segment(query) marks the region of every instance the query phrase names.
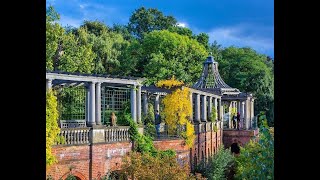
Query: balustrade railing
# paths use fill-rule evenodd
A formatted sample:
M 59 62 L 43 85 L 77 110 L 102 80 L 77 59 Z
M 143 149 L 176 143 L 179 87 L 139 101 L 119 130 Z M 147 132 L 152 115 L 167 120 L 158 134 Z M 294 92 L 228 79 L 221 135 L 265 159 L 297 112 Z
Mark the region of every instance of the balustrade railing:
M 128 141 L 130 140 L 129 131 L 129 126 L 115 126 L 113 127 L 106 127 L 105 130 L 105 142 L 113 142 Z
M 62 128 L 60 133 L 59 135 L 63 137 L 64 141 L 65 142 L 59 142 L 56 144 L 68 144 L 66 145 L 73 144 L 85 144 L 89 143 L 89 138 L 90 128 Z

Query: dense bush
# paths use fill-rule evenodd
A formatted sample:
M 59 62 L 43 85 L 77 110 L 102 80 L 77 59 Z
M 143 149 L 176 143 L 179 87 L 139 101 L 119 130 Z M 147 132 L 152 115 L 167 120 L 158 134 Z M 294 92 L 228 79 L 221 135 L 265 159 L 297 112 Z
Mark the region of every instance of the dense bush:
M 203 160 L 197 167 L 195 172 L 199 172 L 209 180 L 217 180 L 226 179 L 229 173 L 231 168 L 234 164 L 234 157 L 231 153 L 230 149 L 225 149 L 221 146 L 218 151 L 213 157 L 209 158 L 207 163 L 206 164 Z
M 236 179 L 251 179 L 255 180 L 262 179 L 274 179 L 274 138 L 270 131 L 266 120 L 263 120 L 259 130 L 259 142 L 250 141 L 244 148 L 241 148 L 241 153 L 236 159 L 237 168 L 236 175 Z

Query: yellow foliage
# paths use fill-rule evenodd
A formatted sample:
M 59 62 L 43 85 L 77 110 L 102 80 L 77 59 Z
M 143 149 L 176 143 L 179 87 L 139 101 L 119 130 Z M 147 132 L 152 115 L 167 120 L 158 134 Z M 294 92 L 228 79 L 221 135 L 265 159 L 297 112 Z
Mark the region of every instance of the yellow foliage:
M 193 116 L 192 115 L 192 107 L 190 101 L 190 89 L 186 87 L 181 88 L 177 89 L 170 94 L 167 95 L 163 100 L 164 107 L 163 112 L 165 119 L 166 124 L 169 126 L 169 134 L 175 133 L 177 129 L 177 125 L 186 125 L 187 127 L 187 131 L 182 133 L 182 136 L 185 138 L 187 146 L 191 147 L 193 144 L 195 136 L 194 133 L 194 129 L 193 125 L 189 122 L 189 117 Z M 170 80 L 159 81 L 157 84 L 158 88 L 160 85 L 161 87 L 165 86 L 170 88 L 174 86 L 178 86 L 183 84 L 183 82 L 180 82 L 176 80 L 174 80 L 174 77 Z
M 156 86 L 159 87 L 165 88 L 167 89 L 171 89 L 172 87 L 181 86 L 184 84 L 182 83 L 184 82 L 175 80 L 175 78 L 173 75 L 172 78 L 168 80 L 161 80 L 156 83 Z
M 56 162 L 58 162 L 57 161 L 54 155 L 53 156 L 51 150 L 52 146 L 53 145 L 54 145 L 57 139 L 58 135 L 60 131 L 57 120 L 58 120 L 57 100 L 57 99 L 52 90 L 50 90 L 47 92 L 46 99 L 46 165 L 48 166 Z

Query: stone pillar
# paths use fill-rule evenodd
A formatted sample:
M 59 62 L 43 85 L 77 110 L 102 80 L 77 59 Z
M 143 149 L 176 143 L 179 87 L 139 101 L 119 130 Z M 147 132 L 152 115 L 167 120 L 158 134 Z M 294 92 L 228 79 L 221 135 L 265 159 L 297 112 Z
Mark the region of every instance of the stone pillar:
M 218 111 L 218 119 L 219 121 L 223 121 L 222 117 L 222 113 L 221 106 L 222 108 L 221 99 L 220 97 L 218 100 L 217 113 Z M 215 101 L 216 103 L 216 98 Z
M 155 100 L 155 109 L 154 107 L 155 112 L 158 110 L 160 114 L 160 96 L 161 95 L 157 94 Z
M 96 96 L 95 103 L 95 111 L 96 125 L 100 125 L 102 124 L 101 121 L 101 84 L 99 81 L 97 84 L 96 82 L 95 92 Z
M 247 98 L 244 102 L 244 119 L 243 124 L 244 122 L 244 128 L 247 129 L 248 129 L 248 104 L 247 100 L 248 102 Z
M 140 85 L 136 87 L 138 88 L 137 92 L 137 108 L 136 106 L 137 110 L 137 122 L 140 123 L 141 123 L 141 87 Z
M 193 121 L 193 106 L 194 108 L 193 99 L 193 94 L 191 91 L 189 95 L 191 107 L 191 115 L 190 120 Z
M 241 102 L 239 101 L 237 101 L 237 112 L 241 113 Z
M 52 88 L 52 79 L 46 79 L 46 89 L 47 91 Z
M 198 94 L 196 94 L 195 107 L 195 121 L 200 122 L 200 95 Z
M 144 115 L 147 115 L 148 109 L 148 100 L 147 93 L 144 93 L 143 96 L 143 111 Z
M 207 104 L 206 97 L 208 96 L 203 95 L 202 97 L 201 95 L 202 103 L 201 116 L 201 120 L 205 122 L 207 121 Z
M 251 121 L 250 126 L 251 124 L 250 128 L 254 127 L 253 126 L 254 116 L 254 100 L 252 97 L 251 102 L 251 109 L 250 107 L 251 112 L 251 116 L 250 123 Z
M 131 95 L 130 99 L 131 103 L 131 112 L 132 118 L 134 122 L 137 122 L 137 117 L 136 112 L 137 114 L 136 108 L 137 104 L 136 99 L 136 92 L 135 87 L 134 85 L 131 89 L 131 94 L 129 95 Z
M 95 102 L 95 82 L 90 82 L 89 85 L 90 96 L 89 100 L 90 98 L 89 109 L 90 113 L 89 114 L 90 116 L 88 124 L 90 126 L 96 125 L 95 116 L 96 115 L 95 112 L 95 107 L 96 109 Z
M 232 118 L 231 114 L 233 102 L 231 100 L 229 103 L 229 122 L 228 120 L 229 124 L 229 128 L 233 128 L 232 125 Z
M 212 112 L 212 98 L 213 97 L 209 96 L 208 109 L 208 116 L 210 116 L 206 119 L 211 119 L 212 123 L 214 121 L 216 120 L 212 119 L 211 118 Z
M 86 117 L 85 115 L 86 119 L 86 124 L 89 124 L 90 114 L 90 87 L 86 86 L 86 109 L 85 107 L 86 111 Z
M 245 102 L 243 101 L 241 101 L 240 112 L 241 126 L 241 128 L 245 129 L 244 120 L 245 122 L 244 116 L 245 118 Z

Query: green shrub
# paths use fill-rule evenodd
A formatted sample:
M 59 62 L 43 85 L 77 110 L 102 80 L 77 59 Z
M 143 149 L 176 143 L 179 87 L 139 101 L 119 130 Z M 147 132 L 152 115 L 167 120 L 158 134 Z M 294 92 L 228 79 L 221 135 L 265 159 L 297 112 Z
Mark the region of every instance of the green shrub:
M 216 154 L 212 157 L 208 159 L 208 164 L 203 161 L 197 166 L 195 171 L 200 173 L 204 176 L 210 180 L 217 180 L 226 179 L 229 172 L 234 163 L 234 157 L 231 153 L 230 149 L 225 149 L 221 146 Z

